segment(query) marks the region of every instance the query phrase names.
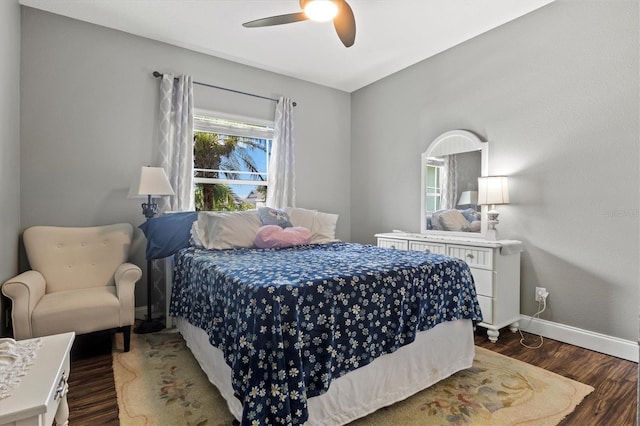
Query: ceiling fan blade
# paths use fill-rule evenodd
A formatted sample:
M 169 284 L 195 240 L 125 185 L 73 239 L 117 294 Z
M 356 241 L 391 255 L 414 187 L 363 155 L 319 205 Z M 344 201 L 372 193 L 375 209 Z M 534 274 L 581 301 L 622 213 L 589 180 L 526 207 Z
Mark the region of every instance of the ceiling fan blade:
M 350 6 L 343 0 L 340 5 L 340 8 L 337 15 L 333 20 L 335 29 L 338 36 L 342 42 L 346 47 L 350 47 L 355 43 L 356 29 L 356 24 L 353 12 Z
M 258 27 L 271 26 L 291 23 L 303 21 L 308 20 L 308 18 L 304 12 L 297 12 L 299 13 L 294 13 L 263 18 L 247 22 L 242 24 L 245 27 Z

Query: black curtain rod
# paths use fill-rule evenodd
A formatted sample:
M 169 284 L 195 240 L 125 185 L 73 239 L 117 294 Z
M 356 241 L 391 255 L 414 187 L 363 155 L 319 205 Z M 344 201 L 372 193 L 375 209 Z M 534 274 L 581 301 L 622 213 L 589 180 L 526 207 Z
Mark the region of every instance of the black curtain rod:
M 271 101 L 278 102 L 278 99 L 263 96 L 245 92 L 213 85 L 210 84 L 193 81 L 193 84 L 195 84 L 203 86 L 236 93 L 254 97 Z M 153 71 L 152 75 L 157 78 L 162 78 L 163 74 L 157 71 Z M 296 102 L 291 103 L 294 107 L 298 105 Z

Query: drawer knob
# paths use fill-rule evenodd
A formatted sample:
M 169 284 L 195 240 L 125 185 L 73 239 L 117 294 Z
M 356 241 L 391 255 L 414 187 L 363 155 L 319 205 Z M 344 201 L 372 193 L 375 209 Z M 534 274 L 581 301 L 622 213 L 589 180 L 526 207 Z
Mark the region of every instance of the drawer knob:
M 69 389 L 66 375 L 63 373 L 59 383 L 56 389 L 54 397 L 54 400 L 65 397 L 67 394 Z

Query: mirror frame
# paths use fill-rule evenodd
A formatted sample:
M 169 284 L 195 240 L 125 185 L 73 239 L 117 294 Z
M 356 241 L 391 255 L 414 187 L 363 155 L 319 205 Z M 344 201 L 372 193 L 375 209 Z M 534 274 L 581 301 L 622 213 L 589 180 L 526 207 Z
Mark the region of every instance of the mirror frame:
M 444 133 L 436 138 L 427 148 L 422 154 L 421 163 L 421 218 L 420 233 L 432 235 L 449 236 L 472 238 L 485 238 L 487 233 L 487 205 L 481 205 L 481 228 L 480 232 L 464 232 L 431 230 L 427 229 L 426 198 L 426 170 L 427 162 L 429 157 L 439 156 L 474 151 L 481 151 L 481 177 L 488 176 L 488 142 L 481 140 L 478 136 L 471 132 L 466 130 L 453 130 Z

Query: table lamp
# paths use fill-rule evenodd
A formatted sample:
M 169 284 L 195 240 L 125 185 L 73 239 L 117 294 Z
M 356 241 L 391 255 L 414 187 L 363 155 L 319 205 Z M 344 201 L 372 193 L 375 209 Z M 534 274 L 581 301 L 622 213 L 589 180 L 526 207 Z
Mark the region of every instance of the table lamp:
M 488 226 L 488 230 L 495 232 L 496 230 L 496 226 L 499 222 L 498 218 L 499 212 L 495 209 L 495 205 L 509 203 L 508 180 L 506 176 L 487 176 L 487 177 L 478 177 L 478 205 L 489 205 L 491 209 L 487 212 Z
M 148 220 L 155 216 L 158 208 L 157 204 L 153 202 L 152 197 L 166 196 L 174 194 L 165 171 L 162 167 L 157 167 L 143 166 L 140 171 L 136 176 L 134 182 L 130 188 L 129 197 L 134 198 L 147 197 L 147 203 L 141 203 L 143 214 Z M 153 288 L 152 269 L 152 259 L 147 259 L 147 318 L 139 325 L 133 329 L 135 333 L 142 334 L 159 331 L 165 327 L 159 319 L 153 319 L 152 314 L 152 292 Z

